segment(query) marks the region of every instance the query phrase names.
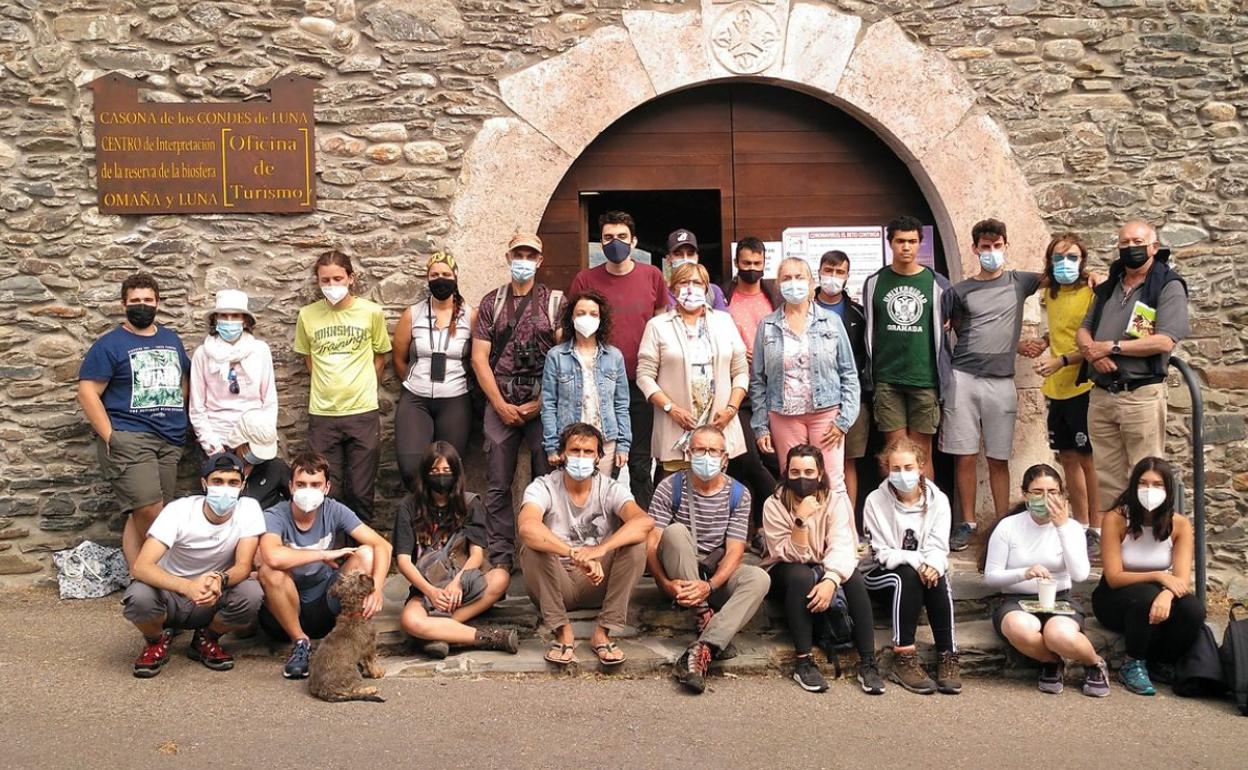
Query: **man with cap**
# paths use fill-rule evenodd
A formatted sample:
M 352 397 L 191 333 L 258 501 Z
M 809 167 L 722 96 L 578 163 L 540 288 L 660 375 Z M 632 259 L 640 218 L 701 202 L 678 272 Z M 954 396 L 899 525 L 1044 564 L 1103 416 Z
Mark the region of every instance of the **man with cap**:
M 257 499 L 263 511 L 280 502 L 290 499 L 290 469 L 286 462 L 277 456 L 277 440 L 276 427 L 269 414 L 261 410 L 256 409 L 243 412 L 235 424 L 227 441 L 231 452 L 243 459 L 246 482 L 241 496 Z
M 479 304 L 471 354 L 474 371 L 487 400 L 484 419 L 484 442 L 487 459 L 486 524 L 488 561 L 492 566 L 510 569 L 514 565 L 515 513 L 511 492 L 518 455 L 523 443 L 529 450 L 533 477 L 544 475 L 550 470 L 544 449 L 540 411 L 540 386 L 546 354 L 558 341 L 564 295 L 534 280 L 542 261 L 542 241 L 534 234 L 517 234 L 510 240 L 506 254 L 510 281 L 485 295 Z
M 253 627 L 262 599 L 262 588 L 250 576 L 260 536 L 264 531 L 264 519 L 256 500 L 239 497 L 243 484 L 243 461 L 232 453 L 218 453 L 207 458 L 201 470 L 201 494 L 181 498 L 166 505 L 151 526 L 131 570 L 134 579 L 123 596 L 123 615 L 144 635 L 145 647 L 133 666 L 134 677 L 147 678 L 156 676 L 168 661 L 173 630 L 195 629 L 187 656 L 216 671 L 231 670 L 235 661 L 220 645 L 221 634 Z
M 678 229 L 669 234 L 667 241 L 667 248 L 670 272 L 674 272 L 680 266 L 687 263 L 699 263 L 698 243 L 695 234 L 686 229 Z M 722 290 L 719 285 L 712 283 L 710 287 L 712 310 L 728 311 L 728 306 Z M 669 305 L 674 306 L 676 302 L 675 294 L 669 288 Z

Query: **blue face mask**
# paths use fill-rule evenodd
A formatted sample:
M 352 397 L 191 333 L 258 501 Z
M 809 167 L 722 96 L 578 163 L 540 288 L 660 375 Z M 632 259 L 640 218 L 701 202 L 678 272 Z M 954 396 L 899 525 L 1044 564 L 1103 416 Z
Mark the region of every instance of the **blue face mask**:
M 242 453 L 242 459 L 249 464 L 254 466 L 260 464 L 262 461 L 248 450 Z
M 244 321 L 233 321 L 217 320 L 215 324 L 216 331 L 221 338 L 227 342 L 233 342 L 240 338 L 244 330 Z
M 1060 284 L 1065 285 L 1070 285 L 1074 283 L 1079 279 L 1080 273 L 1079 262 L 1062 259 L 1062 260 L 1053 262 L 1053 272 L 1055 280 Z
M 981 266 L 986 272 L 995 272 L 1003 267 L 1005 259 L 1003 250 L 987 250 L 979 252 L 979 258 Z
M 919 471 L 910 471 L 896 471 L 890 472 L 888 479 L 890 484 L 898 491 L 903 492 L 910 492 L 919 484 Z
M 210 508 L 218 515 L 223 515 L 227 513 L 234 507 L 238 500 L 240 492 L 240 488 L 225 486 L 208 486 L 205 492 L 207 502 Z
M 799 304 L 803 302 L 808 298 L 810 289 L 809 282 L 802 279 L 791 279 L 782 283 L 780 288 L 782 296 L 787 303 L 794 304 Z
M 617 264 L 621 263 L 628 258 L 632 250 L 630 245 L 626 242 L 616 239 L 612 239 L 603 246 L 604 256 L 611 262 Z
M 513 280 L 518 283 L 525 283 L 533 279 L 537 270 L 537 263 L 533 261 L 521 259 L 511 260 L 510 267 L 510 273 Z
M 702 481 L 707 482 L 716 478 L 722 471 L 722 463 L 720 459 L 712 457 L 708 455 L 696 455 L 692 457 L 691 465 L 693 473 Z
M 582 481 L 592 476 L 596 468 L 596 463 L 594 459 L 586 457 L 570 457 L 565 459 L 565 468 L 569 476 L 576 481 Z

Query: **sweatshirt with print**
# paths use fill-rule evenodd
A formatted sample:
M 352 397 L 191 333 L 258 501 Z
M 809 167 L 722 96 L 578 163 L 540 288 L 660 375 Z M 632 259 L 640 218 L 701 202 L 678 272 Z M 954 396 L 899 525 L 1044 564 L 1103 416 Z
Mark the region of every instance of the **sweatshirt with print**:
M 879 487 L 868 495 L 864 508 L 864 527 L 869 538 L 875 562 L 886 569 L 895 569 L 904 564 L 916 569 L 925 563 L 944 576 L 948 568 L 951 510 L 947 496 L 928 479 L 925 485 L 925 495 L 912 505 L 900 502 L 886 479 Z

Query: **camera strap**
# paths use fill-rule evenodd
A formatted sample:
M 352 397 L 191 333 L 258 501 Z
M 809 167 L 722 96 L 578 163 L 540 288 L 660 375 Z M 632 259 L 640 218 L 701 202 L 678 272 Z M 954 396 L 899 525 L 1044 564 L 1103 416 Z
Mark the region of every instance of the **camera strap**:
M 535 285 L 517 306 L 508 323 L 498 334 L 491 349 L 490 361 L 491 369 L 496 369 L 499 361 L 510 345 L 517 325 L 524 316 L 530 305 L 533 295 L 539 287 Z M 496 305 L 506 309 L 513 297 L 510 283 L 505 287 L 501 287 L 500 291 L 505 290 L 504 300 Z M 494 321 L 497 323 L 497 314 Z

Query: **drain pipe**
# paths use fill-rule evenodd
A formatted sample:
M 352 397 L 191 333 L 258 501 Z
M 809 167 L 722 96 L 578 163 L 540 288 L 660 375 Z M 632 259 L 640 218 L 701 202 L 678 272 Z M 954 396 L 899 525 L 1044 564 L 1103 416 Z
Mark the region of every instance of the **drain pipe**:
M 1206 600 L 1207 580 L 1207 543 L 1206 528 L 1203 417 L 1204 408 L 1199 381 L 1195 373 L 1185 361 L 1172 355 L 1169 363 L 1180 372 L 1190 393 L 1192 405 L 1191 422 L 1191 438 L 1193 465 L 1193 486 L 1194 508 L 1196 596 L 1203 608 Z

